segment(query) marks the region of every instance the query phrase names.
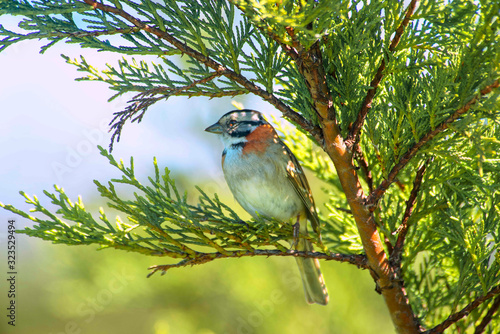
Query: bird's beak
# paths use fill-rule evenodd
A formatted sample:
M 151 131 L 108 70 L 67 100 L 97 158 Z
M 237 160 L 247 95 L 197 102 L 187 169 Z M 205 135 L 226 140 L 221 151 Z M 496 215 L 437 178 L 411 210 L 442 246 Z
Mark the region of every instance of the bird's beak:
M 222 126 L 218 123 L 216 123 L 206 128 L 205 131 L 216 134 L 222 134 L 223 130 L 222 131 Z

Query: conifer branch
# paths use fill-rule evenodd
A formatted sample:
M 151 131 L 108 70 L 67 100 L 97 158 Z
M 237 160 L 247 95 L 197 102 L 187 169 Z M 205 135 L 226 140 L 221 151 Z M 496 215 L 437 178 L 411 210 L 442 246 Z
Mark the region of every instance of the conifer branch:
M 402 222 L 395 233 L 399 233 L 397 240 L 391 254 L 391 262 L 397 271 L 400 269 L 401 261 L 401 256 L 403 249 L 407 232 L 408 232 L 409 226 L 408 222 L 413 210 L 423 178 L 427 166 L 428 160 L 418 169 L 413 184 L 413 188 L 411 192 L 408 200 L 406 203 L 406 208 L 403 217 Z
M 92 37 L 96 37 L 108 35 L 124 34 L 128 34 L 139 31 L 141 29 L 135 26 L 125 28 L 120 28 L 109 30 L 84 31 L 67 32 L 61 31 L 56 31 L 56 32 L 44 35 L 45 34 L 35 34 L 37 39 L 55 37 L 66 38 L 77 37 L 75 38 Z
M 149 107 L 160 100 L 167 99 L 171 96 L 186 96 L 190 97 L 197 96 L 207 96 L 211 98 L 227 96 L 234 96 L 248 93 L 245 89 L 237 90 L 221 90 L 220 92 L 204 91 L 203 90 L 194 92 L 189 90 L 198 85 L 204 84 L 224 74 L 225 69 L 221 67 L 221 69 L 204 78 L 197 80 L 186 86 L 174 88 L 161 86 L 146 90 L 135 96 L 127 103 L 131 103 L 124 110 L 114 113 L 114 117 L 110 123 L 110 131 L 114 129 L 109 146 L 110 153 L 112 151 L 114 142 L 119 142 L 121 137 L 121 132 L 125 124 L 129 119 L 132 122 L 141 122 L 142 118 Z M 137 87 L 137 89 L 142 89 L 142 87 Z
M 167 32 L 144 23 L 131 15 L 122 9 L 108 5 L 103 4 L 92 0 L 84 0 L 84 2 L 96 9 L 115 14 L 122 17 L 139 28 L 157 36 L 157 37 L 165 40 L 175 47 L 182 53 L 187 55 L 216 71 L 223 71 L 223 75 L 234 82 L 238 83 L 248 91 L 262 98 L 282 112 L 283 115 L 309 133 L 319 142 L 321 142 L 321 135 L 313 124 L 301 115 L 293 110 L 287 105 L 273 94 L 259 87 L 244 76 L 226 68 L 212 59 L 207 55 L 195 50 L 179 40 Z
M 490 322 L 491 322 L 494 315 L 498 310 L 500 306 L 500 296 L 497 296 L 489 309 L 479 325 L 475 328 L 474 334 L 482 334 Z
M 317 252 L 307 252 L 290 250 L 286 251 L 274 250 L 261 250 L 257 249 L 252 251 L 228 251 L 224 254 L 219 252 L 213 253 L 197 253 L 194 257 L 182 260 L 179 263 L 166 265 L 157 265 L 149 267 L 152 272 L 148 274 L 148 277 L 159 271 L 165 272 L 171 268 L 175 268 L 203 264 L 217 259 L 226 258 L 235 258 L 246 257 L 263 256 L 268 257 L 273 256 L 296 257 L 315 258 L 328 261 L 330 260 L 349 263 L 355 265 L 359 268 L 368 269 L 366 258 L 366 256 L 361 254 L 355 255 L 332 253 L 329 254 Z
M 325 252 L 299 252 L 283 246 L 282 242 L 291 239 L 293 227 L 289 224 L 271 220 L 258 220 L 248 224 L 241 221 L 231 208 L 221 202 L 216 195 L 212 199 L 200 189 L 199 205 L 195 206 L 187 203 L 187 194 L 181 196 L 167 168 L 162 175 L 155 159 L 154 163 L 155 176 L 148 178 L 151 185 L 146 186 L 137 181 L 132 158 L 128 167 L 121 161 L 117 161 L 105 150 L 99 147 L 102 155 L 108 159 L 110 164 L 123 173 L 122 179 L 112 179 L 106 186 L 95 180 L 101 195 L 109 200 L 108 206 L 126 214 L 128 222 L 124 222 L 118 217 L 114 226 L 107 218 L 102 208 L 98 221 L 86 210 L 80 198 L 77 202 L 71 201 L 62 188 L 56 187 L 57 195 L 45 192 L 55 206 L 61 207 L 54 215 L 43 206 L 36 197 L 32 198 L 23 193 L 28 203 L 34 206 L 33 212 L 38 212 L 48 217 L 48 219 L 34 217 L 12 206 L 0 203 L 0 207 L 22 216 L 37 223 L 34 228 L 27 228 L 19 232 L 27 235 L 72 245 L 98 245 L 102 248 L 112 248 L 154 256 L 181 259 L 178 264 L 151 267 L 152 274 L 157 271 L 165 271 L 170 268 L 204 263 L 221 258 L 234 258 L 248 256 L 278 256 L 309 257 L 350 263 L 364 269 L 368 268 L 366 256 Z M 117 194 L 114 182 L 134 187 L 134 200 L 124 200 Z M 319 243 L 310 236 L 301 236 L 315 244 Z M 62 219 L 56 215 L 62 215 Z
M 271 104 L 300 129 L 284 139 L 305 168 L 328 183 L 327 217 L 322 231 L 326 245 L 317 252 L 295 252 L 287 246 L 293 234 L 292 225 L 266 218 L 243 222 L 231 208 L 220 201 L 216 194 L 208 195 L 201 190 L 197 200 L 179 192 L 167 169 L 161 174 L 156 162 L 148 184 L 139 183 L 132 167 L 116 161 L 104 150 L 100 150 L 124 175 L 105 184 L 94 181 L 108 205 L 123 216 L 109 221 L 102 208 L 96 218 L 78 201 L 72 202 L 59 186 L 54 193 L 44 192 L 58 209 L 45 208 L 37 198 L 23 194 L 35 215 L 0 203 L 3 208 L 35 223 L 19 232 L 59 244 L 99 246 L 176 260 L 150 268 L 150 273 L 210 262 L 216 259 L 256 256 L 310 257 L 351 263 L 370 270 L 398 333 L 424 333 L 418 319 L 425 319 L 428 328 L 445 320 L 441 312 L 456 312 L 433 330 L 441 332 L 450 327 L 470 327 L 477 322 L 476 334 L 499 325 L 493 320 L 500 305 L 500 291 L 477 307 L 474 298 L 497 288 L 499 271 L 497 222 L 500 213 L 498 189 L 500 133 L 498 89 L 486 99 L 481 97 L 499 86 L 498 80 L 479 92 L 479 88 L 498 79 L 498 6 L 476 6 L 463 0 L 444 4 L 422 3 L 417 13 L 418 0 L 394 6 L 384 2 L 284 1 L 279 3 L 248 0 L 165 2 L 80 0 L 72 1 L 43 0 L 32 2 L 10 0 L 0 14 L 24 16 L 17 25 L 24 33 L 17 33 L 0 26 L 0 51 L 18 41 L 42 38 L 49 42 L 42 51 L 62 40 L 89 48 L 126 54 L 156 55 L 162 64 L 126 58 L 100 72 L 84 60 L 65 60 L 89 75 L 80 79 L 106 82 L 117 96 L 130 92 L 133 97 L 126 109 L 114 114 L 112 144 L 126 122 L 140 122 L 148 107 L 171 96 L 205 96 L 209 98 L 253 93 Z M 312 137 L 328 155 L 307 144 L 306 137 Z M 387 226 L 399 233 L 393 238 L 379 231 Z M 431 169 L 423 150 L 438 158 Z M 380 201 L 387 190 L 394 190 L 392 199 Z M 319 247 L 324 246 L 311 236 L 301 236 Z M 475 308 L 485 317 L 465 316 Z M 182 55 L 182 66 L 172 59 L 171 55 Z M 423 176 L 429 174 L 429 185 L 422 189 Z M 124 197 L 120 192 L 123 185 L 132 196 Z M 374 185 L 373 177 L 387 177 Z M 345 254 L 331 254 L 329 248 Z M 406 177 L 416 173 L 413 181 Z M 425 220 L 425 226 L 415 222 Z
M 422 333 L 424 334 L 437 334 L 441 333 L 452 325 L 468 315 L 475 309 L 479 307 L 483 303 L 488 300 L 500 294 L 500 286 L 497 285 L 493 288 L 487 293 L 483 296 L 477 298 L 461 310 L 449 316 L 445 321 L 431 329 Z
M 377 204 L 388 188 L 395 180 L 398 174 L 419 151 L 422 147 L 432 140 L 435 136 L 446 130 L 449 126 L 451 124 L 457 120 L 464 114 L 483 96 L 489 93 L 500 86 L 500 82 L 498 78 L 491 84 L 482 89 L 479 94 L 476 95 L 463 106 L 458 109 L 434 129 L 430 131 L 425 135 L 403 155 L 399 161 L 391 170 L 387 178 L 381 182 L 379 186 L 373 191 L 365 202 L 370 206 L 370 210 L 374 210 Z
M 365 119 L 371 107 L 372 102 L 381 81 L 384 75 L 383 71 L 386 69 L 386 56 L 384 56 L 370 85 L 371 88 L 368 90 L 365 98 L 362 104 L 356 120 L 352 126 L 346 141 L 346 143 L 351 149 L 358 145 L 360 133 Z M 408 6 L 403 20 L 397 29 L 388 49 L 390 53 L 394 52 L 400 40 L 402 35 L 410 20 L 415 10 L 418 0 L 412 0 Z
M 420 326 L 408 301 L 406 291 L 401 283 L 392 280 L 393 273 L 388 261 L 383 245 L 372 214 L 367 209 L 364 202 L 364 194 L 357 174 L 352 162 L 352 155 L 342 137 L 336 116 L 331 93 L 326 81 L 326 74 L 318 40 L 308 51 L 298 50 L 301 61 L 297 63 L 297 67 L 308 84 L 307 87 L 311 95 L 315 110 L 323 131 L 324 142 L 322 144 L 323 148 L 333 161 L 341 184 L 353 214 L 372 274 L 384 297 L 395 326 L 400 333 L 418 333 Z

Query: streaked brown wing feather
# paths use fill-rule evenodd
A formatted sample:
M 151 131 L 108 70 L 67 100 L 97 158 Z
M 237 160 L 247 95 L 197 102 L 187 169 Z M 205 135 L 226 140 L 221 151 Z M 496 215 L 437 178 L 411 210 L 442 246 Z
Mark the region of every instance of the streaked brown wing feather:
M 286 168 L 287 176 L 288 179 L 297 193 L 308 210 L 308 218 L 310 219 L 314 232 L 320 236 L 320 223 L 317 214 L 314 202 L 310 188 L 307 180 L 303 170 L 296 158 L 286 145 L 282 144 L 285 150 L 290 158 Z

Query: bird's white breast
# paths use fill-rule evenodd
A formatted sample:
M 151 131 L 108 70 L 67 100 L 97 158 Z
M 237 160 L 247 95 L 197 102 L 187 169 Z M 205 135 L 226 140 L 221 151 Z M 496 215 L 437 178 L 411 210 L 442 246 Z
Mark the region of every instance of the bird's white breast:
M 273 217 L 279 220 L 287 221 L 295 217 L 305 209 L 304 205 L 287 177 L 285 166 L 287 164 L 280 160 L 272 159 L 270 155 L 243 154 L 241 147 L 237 148 L 228 148 L 223 162 L 223 169 L 226 180 L 234 196 L 241 206 L 255 218 L 257 212 L 262 216 L 269 217 Z

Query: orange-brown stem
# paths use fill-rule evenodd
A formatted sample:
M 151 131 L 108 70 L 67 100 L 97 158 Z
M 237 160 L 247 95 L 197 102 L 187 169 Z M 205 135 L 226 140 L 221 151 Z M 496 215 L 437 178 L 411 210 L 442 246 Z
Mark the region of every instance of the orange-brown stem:
M 420 332 L 420 328 L 412 309 L 408 301 L 405 289 L 399 281 L 392 281 L 393 273 L 392 269 L 389 265 L 388 259 L 381 239 L 372 215 L 365 205 L 365 197 L 355 169 L 352 163 L 351 153 L 347 149 L 337 125 L 332 121 L 324 123 L 324 128 L 325 148 L 335 165 L 339 178 L 355 219 L 361 240 L 371 269 L 383 296 L 394 324 L 398 333 L 415 334 Z
M 314 107 L 320 120 L 323 136 L 323 147 L 333 162 L 356 223 L 373 277 L 376 279 L 377 287 L 382 293 L 397 331 L 402 334 L 416 334 L 420 332 L 420 327 L 408 301 L 404 287 L 400 282 L 393 280 L 394 274 L 390 265 L 381 239 L 372 215 L 365 203 L 366 198 L 360 183 L 353 161 L 352 153 L 348 149 L 342 136 L 336 119 L 330 92 L 326 82 L 326 74 L 323 67 L 321 51 L 317 43 L 306 52 L 299 52 L 302 58 L 299 66 L 299 70 L 307 81 L 310 93 L 315 103 Z

